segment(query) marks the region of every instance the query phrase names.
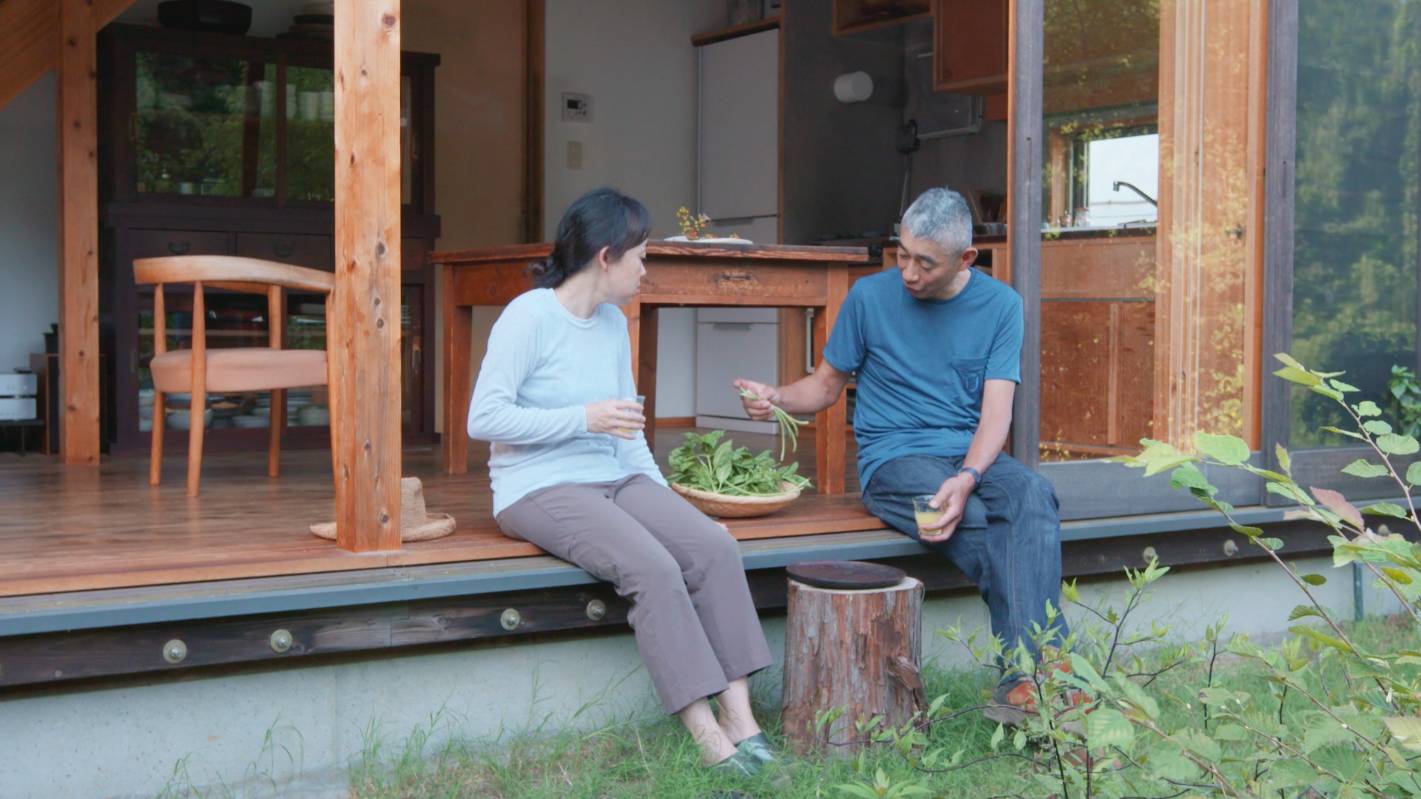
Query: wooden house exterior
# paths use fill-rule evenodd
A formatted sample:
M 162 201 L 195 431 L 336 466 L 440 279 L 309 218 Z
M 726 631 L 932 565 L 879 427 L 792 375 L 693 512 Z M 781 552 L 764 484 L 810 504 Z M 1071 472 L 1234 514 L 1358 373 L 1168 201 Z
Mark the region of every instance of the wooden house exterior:
M 1155 557 L 1172 566 L 1206 567 L 1254 559 L 1248 543 L 1186 496 L 1105 459 L 1148 437 L 1188 444 L 1197 431 L 1233 433 L 1248 441 L 1260 466 L 1277 467 L 1277 446 L 1287 447 L 1300 485 L 1331 485 L 1359 498 L 1376 488 L 1338 473 L 1359 451 L 1313 438 L 1306 424 L 1326 420 L 1272 376 L 1272 355 L 1303 341 L 1311 354 L 1355 361 L 1308 365 L 1371 372 L 1364 360 L 1395 350 L 1417 370 L 1421 286 L 1416 227 L 1417 152 L 1387 151 L 1409 187 L 1392 193 L 1319 170 L 1311 125 L 1331 124 L 1319 107 L 1326 65 L 1305 62 L 1322 15 L 1295 0 L 1142 0 L 1132 17 L 1103 0 L 1080 3 L 1089 18 L 1065 22 L 1054 0 L 933 1 L 896 16 L 874 13 L 872 2 L 833 1 L 836 36 L 873 36 L 906 21 L 932 21 L 936 85 L 980 100 L 983 119 L 1007 125 L 1006 235 L 982 240 L 993 278 L 1009 282 L 1026 301 L 1026 333 L 1010 450 L 1049 476 L 1062 500 L 1066 577 L 1106 577 Z M 413 278 L 401 246 L 428 247 L 439 222 L 412 218 L 401 200 L 401 0 L 337 0 L 334 44 L 333 314 L 327 322 L 335 448 L 292 451 L 282 478 L 268 479 L 256 454 L 208 452 L 202 494 L 189 499 L 176 475 L 151 488 L 142 454 L 104 454 L 101 429 L 98 33 L 128 5 L 124 0 L 0 1 L 0 106 L 49 69 L 58 72 L 62 235 L 59 455 L 0 461 L 0 692 L 237 663 L 307 661 L 325 656 L 625 625 L 626 603 L 584 572 L 499 533 L 492 521 L 484 455 L 461 438 L 458 408 L 444 405 L 443 448 L 411 447 L 402 434 L 401 284 L 427 287 L 422 303 L 443 304 L 443 397 L 467 398 L 472 373 L 449 342 L 471 334 L 460 308 L 503 302 L 527 247 L 419 254 Z M 784 607 L 783 566 L 812 558 L 875 559 L 903 564 L 935 592 L 967 588 L 964 577 L 873 517 L 857 502 L 848 411 L 842 403 L 822 416 L 800 456 L 824 488 L 778 516 L 729 523 L 742 545 L 757 603 L 769 612 Z M 1378 254 L 1401 276 L 1386 293 L 1329 295 L 1361 306 L 1355 348 L 1318 344 L 1316 317 L 1325 298 L 1298 285 L 1317 270 L 1319 236 L 1353 235 L 1320 209 L 1369 202 L 1402 204 L 1396 245 Z M 1149 231 L 1124 225 L 1062 233 L 1052 220 L 1076 210 L 1089 190 L 1073 172 L 1093 145 L 1141 129 L 1158 137 L 1158 194 Z M 788 306 L 821 309 L 807 336 L 816 351 L 833 325 L 835 293 L 882 264 L 861 247 L 763 249 L 827 286 L 824 297 L 800 298 L 770 265 L 750 279 Z M 1324 533 L 1246 474 L 1210 474 L 1243 521 L 1284 540 L 1290 557 L 1328 551 Z M 429 543 L 400 543 L 399 479 L 420 475 L 430 506 L 459 518 L 455 535 Z M 1388 51 L 1398 71 L 1419 74 L 1401 31 L 1421 31 L 1416 4 L 1375 2 L 1398 32 Z M 530 152 L 542 152 L 541 45 L 528 55 Z M 795 59 L 791 19 L 806 0 L 784 0 L 781 16 L 756 28 L 780 31 L 781 59 Z M 1368 301 L 1392 320 L 1385 348 L 1362 336 Z M 781 174 L 794 174 L 796 123 L 783 116 Z M 656 318 L 650 302 L 631 340 L 655 352 Z M 1119 39 L 1108 47 L 1080 32 L 1115 20 Z M 665 306 L 707 304 L 716 297 L 670 293 L 654 300 Z M 1414 145 L 1421 129 L 1414 107 L 1393 120 Z M 333 517 L 339 540 L 313 538 L 306 526 Z M 542 0 L 528 2 L 530 42 L 545 23 Z M 964 35 L 982 44 L 983 58 L 961 58 Z M 677 442 L 669 427 L 653 438 L 659 456 Z M 803 325 L 784 325 L 790 348 L 804 346 Z M 529 215 L 527 243 L 540 239 L 539 209 Z M 1366 265 L 1336 264 L 1364 282 Z M 654 380 L 656 360 L 638 363 Z

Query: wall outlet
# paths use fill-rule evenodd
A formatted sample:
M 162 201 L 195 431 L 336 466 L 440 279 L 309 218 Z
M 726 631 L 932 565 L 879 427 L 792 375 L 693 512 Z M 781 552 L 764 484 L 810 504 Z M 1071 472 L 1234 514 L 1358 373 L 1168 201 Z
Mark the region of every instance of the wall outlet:
M 568 141 L 566 151 L 566 164 L 568 169 L 581 169 L 583 165 L 583 147 L 581 141 Z
M 591 98 L 588 94 L 569 92 L 563 92 L 561 96 L 562 100 L 562 107 L 561 116 L 564 121 L 587 123 L 591 121 Z

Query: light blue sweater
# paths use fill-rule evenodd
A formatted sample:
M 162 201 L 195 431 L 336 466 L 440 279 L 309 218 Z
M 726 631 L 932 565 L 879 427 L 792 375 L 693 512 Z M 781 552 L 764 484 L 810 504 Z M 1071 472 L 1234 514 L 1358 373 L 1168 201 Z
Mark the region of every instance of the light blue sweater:
M 585 405 L 597 401 L 635 398 L 626 316 L 617 307 L 601 303 L 590 318 L 582 319 L 564 308 L 551 289 L 535 289 L 518 296 L 505 308 L 492 329 L 470 404 L 466 433 L 472 438 L 491 442 L 490 472 L 495 516 L 531 492 L 556 484 L 610 482 L 640 472 L 666 485 L 641 433 L 633 441 L 587 431 Z

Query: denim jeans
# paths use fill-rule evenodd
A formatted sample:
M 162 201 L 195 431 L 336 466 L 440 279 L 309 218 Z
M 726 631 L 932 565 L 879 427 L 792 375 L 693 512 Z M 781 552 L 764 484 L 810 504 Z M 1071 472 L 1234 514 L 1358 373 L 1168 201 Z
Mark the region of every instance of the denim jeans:
M 1060 529 L 1057 497 L 1049 481 L 1004 453 L 982 475 L 981 483 L 969 499 L 961 522 L 948 540 L 923 545 L 945 556 L 975 582 L 988 606 L 992 631 L 1002 642 L 1007 653 L 1020 642 L 1037 655 L 1031 633 L 1034 625 L 1046 629 L 1046 602 L 1060 609 L 1061 566 Z M 861 496 L 868 510 L 898 531 L 918 540 L 912 497 L 936 492 L 944 481 L 960 469 L 963 458 L 914 455 L 888 461 L 876 471 Z M 1069 634 L 1064 617 L 1055 618 L 1055 644 Z

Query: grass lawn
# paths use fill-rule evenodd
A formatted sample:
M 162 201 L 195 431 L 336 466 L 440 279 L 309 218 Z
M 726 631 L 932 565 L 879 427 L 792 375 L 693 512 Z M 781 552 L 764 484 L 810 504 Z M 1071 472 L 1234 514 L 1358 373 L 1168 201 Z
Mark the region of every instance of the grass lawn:
M 993 757 L 989 743 L 997 726 L 973 711 L 935 725 L 930 738 L 949 752 L 963 749 L 962 762 L 983 761 L 933 775 L 916 770 L 895 751 L 884 748 L 858 758 L 805 758 L 787 770 L 787 779 L 744 782 L 711 776 L 698 764 L 696 749 L 675 719 L 612 725 L 587 733 L 566 733 L 489 743 L 453 743 L 431 752 L 420 734 L 407 740 L 400 751 L 380 751 L 372 746 L 352 771 L 351 795 L 363 799 L 446 797 L 485 797 L 489 799 L 564 799 L 713 797 L 735 789 L 747 797 L 846 797 L 840 786 L 850 783 L 870 784 L 879 768 L 893 780 L 921 779 L 934 797 L 1036 796 L 1022 774 L 1033 766 L 1019 757 Z M 1166 721 L 1203 713 L 1195 697 L 1207 678 L 1204 663 L 1170 670 L 1159 676 L 1148 689 L 1164 710 Z M 985 670 L 969 673 L 930 669 L 926 670 L 928 696 L 948 695 L 945 707 L 970 708 L 984 700 L 996 676 Z M 1348 631 L 1363 645 L 1377 644 L 1396 649 L 1421 645 L 1421 635 L 1408 616 L 1365 621 Z M 1268 696 L 1263 682 L 1254 666 L 1223 656 L 1215 665 L 1215 684 L 1259 696 Z M 759 715 L 776 734 L 777 715 L 773 708 L 761 707 Z M 1305 708 L 1285 705 L 1289 717 Z

